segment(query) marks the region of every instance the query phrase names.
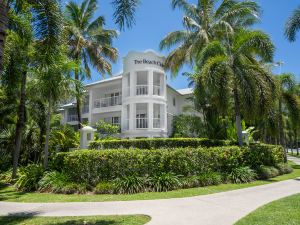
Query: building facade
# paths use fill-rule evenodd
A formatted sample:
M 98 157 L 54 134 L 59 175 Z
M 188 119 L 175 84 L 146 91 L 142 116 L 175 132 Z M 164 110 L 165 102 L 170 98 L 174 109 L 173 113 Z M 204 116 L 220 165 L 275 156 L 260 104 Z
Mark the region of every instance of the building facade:
M 190 98 L 192 94 L 192 90 L 188 88 L 186 89 L 176 90 L 168 85 L 164 68 L 164 57 L 159 55 L 152 51 L 144 52 L 129 52 L 127 56 L 123 58 L 123 73 L 108 79 L 86 85 L 86 95 L 82 110 L 82 122 L 88 122 L 92 127 L 100 120 L 120 126 L 120 136 L 124 138 L 149 137 L 166 137 L 172 134 L 172 121 L 174 116 L 183 113 L 185 106 L 193 106 Z M 62 114 L 62 123 L 66 123 L 75 126 L 77 125 L 76 103 L 74 102 L 62 106 L 61 112 Z

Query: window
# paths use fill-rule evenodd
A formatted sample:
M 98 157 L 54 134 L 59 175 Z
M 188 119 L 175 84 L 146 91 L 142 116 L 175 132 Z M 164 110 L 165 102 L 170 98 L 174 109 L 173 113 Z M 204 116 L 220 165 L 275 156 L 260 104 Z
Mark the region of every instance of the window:
M 104 120 L 106 123 L 110 123 L 110 124 L 119 126 L 120 124 L 120 117 L 107 117 L 109 118 L 104 118 Z
M 119 127 L 120 123 L 120 117 L 112 117 L 112 124 L 114 125 L 118 125 Z
M 173 106 L 176 106 L 176 100 L 174 96 L 173 99 Z
M 87 133 L 87 141 L 90 141 L 91 139 L 91 133 Z

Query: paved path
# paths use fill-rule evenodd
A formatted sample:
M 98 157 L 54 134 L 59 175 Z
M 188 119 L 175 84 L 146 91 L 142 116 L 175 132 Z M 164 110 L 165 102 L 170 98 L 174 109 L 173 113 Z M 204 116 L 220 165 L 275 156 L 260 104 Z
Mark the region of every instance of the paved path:
M 259 207 L 274 200 L 294 194 L 300 193 L 300 179 L 295 179 L 254 187 L 232 191 L 225 192 L 208 195 L 177 199 L 153 200 L 113 202 L 77 203 L 18 203 L 0 202 L 0 215 L 4 215 L 20 213 L 31 213 L 40 216 L 60 216 L 113 215 L 142 214 L 151 216 L 152 220 L 147 225 L 231 225 L 239 219 Z M 300 165 L 300 159 L 289 157 L 289 158 Z

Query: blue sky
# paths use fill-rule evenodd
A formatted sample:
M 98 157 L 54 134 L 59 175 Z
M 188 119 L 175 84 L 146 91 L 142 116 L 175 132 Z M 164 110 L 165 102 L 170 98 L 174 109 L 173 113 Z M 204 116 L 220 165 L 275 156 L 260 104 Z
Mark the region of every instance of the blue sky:
M 136 18 L 136 24 L 133 28 L 120 33 L 119 37 L 114 42 L 114 46 L 119 50 L 119 59 L 117 63 L 113 65 L 113 75 L 122 71 L 122 59 L 130 50 L 143 51 L 148 49 L 152 49 L 158 52 L 166 55 L 168 52 L 160 52 L 158 47 L 161 40 L 166 34 L 172 31 L 178 30 L 182 28 L 182 22 L 183 13 L 178 10 L 172 10 L 170 4 L 171 0 L 141 0 L 142 3 L 137 11 Z M 300 81 L 300 31 L 296 43 L 289 43 L 284 36 L 284 26 L 287 19 L 292 13 L 295 8 L 300 5 L 300 1 L 292 0 L 257 0 L 263 11 L 261 18 L 261 22 L 254 27 L 262 30 L 270 35 L 276 47 L 275 61 L 284 61 L 282 72 L 292 72 L 297 76 L 297 80 Z M 113 29 L 117 29 L 117 27 L 113 22 L 113 9 L 110 4 L 111 0 L 98 0 L 98 4 L 99 8 L 96 15 L 104 15 L 106 19 L 106 28 Z M 183 72 L 192 70 L 187 66 L 173 79 L 169 79 L 169 83 L 176 89 L 184 88 L 188 86 L 187 79 L 180 74 Z M 101 76 L 94 70 L 92 80 L 84 81 L 87 83 L 101 79 Z M 274 72 L 279 74 L 279 68 L 275 68 Z M 188 0 L 191 2 L 196 2 L 196 0 Z

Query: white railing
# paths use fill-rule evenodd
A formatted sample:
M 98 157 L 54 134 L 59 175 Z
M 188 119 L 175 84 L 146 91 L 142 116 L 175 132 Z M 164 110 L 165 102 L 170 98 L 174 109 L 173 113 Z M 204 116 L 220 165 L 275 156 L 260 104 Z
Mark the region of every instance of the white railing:
M 78 121 L 78 115 L 68 115 L 67 121 L 70 122 Z
M 161 128 L 161 119 L 159 118 L 153 118 L 153 128 Z
M 122 101 L 122 96 L 113 96 L 115 97 L 111 97 L 99 99 L 94 100 L 94 108 L 101 108 L 114 106 L 119 105 L 121 105 Z
M 160 96 L 161 94 L 161 86 L 155 85 L 153 85 L 153 95 L 157 95 Z
M 148 85 L 136 85 L 136 95 L 148 95 Z
M 136 129 L 143 129 L 148 128 L 148 118 L 136 118 Z

